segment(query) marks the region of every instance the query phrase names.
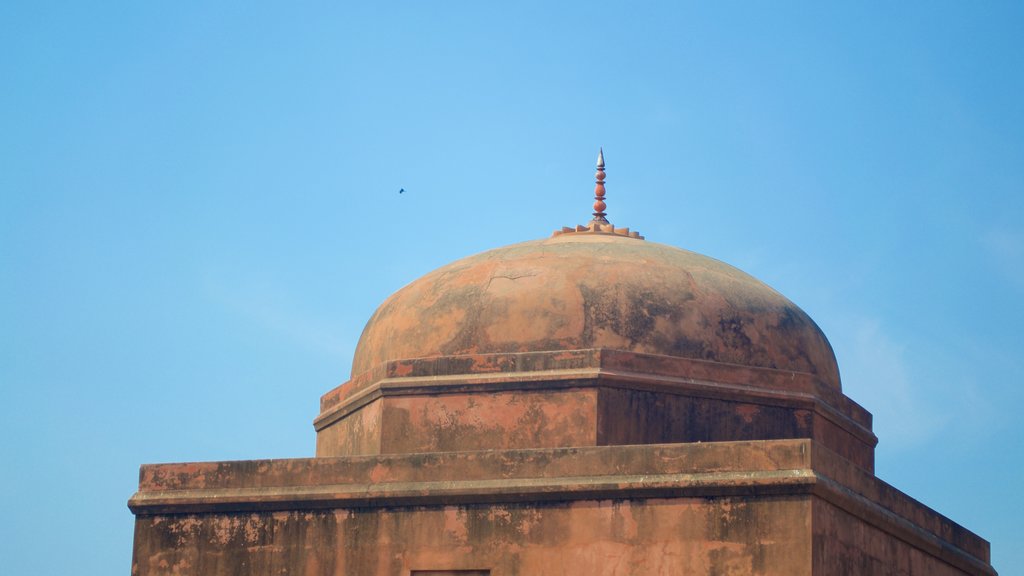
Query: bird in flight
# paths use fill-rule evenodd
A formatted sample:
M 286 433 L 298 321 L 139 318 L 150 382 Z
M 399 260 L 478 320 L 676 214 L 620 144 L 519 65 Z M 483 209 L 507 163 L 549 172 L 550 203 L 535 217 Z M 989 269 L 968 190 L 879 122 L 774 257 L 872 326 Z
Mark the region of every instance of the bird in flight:
M 399 194 L 401 194 L 405 192 L 404 188 L 402 188 L 399 190 Z

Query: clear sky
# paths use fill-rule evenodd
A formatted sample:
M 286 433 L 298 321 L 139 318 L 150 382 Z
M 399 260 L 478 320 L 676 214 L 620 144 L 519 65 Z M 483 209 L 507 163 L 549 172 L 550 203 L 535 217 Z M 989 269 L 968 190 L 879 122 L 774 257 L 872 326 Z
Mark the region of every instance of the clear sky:
M 994 564 L 1004 575 L 1024 573 L 1024 422 L 1024 33 L 1024 4 L 1017 2 L 631 2 L 365 2 L 13 2 L 0 4 L 0 439 L 0 555 L 6 574 L 103 575 L 129 572 L 133 519 L 126 506 L 142 463 L 311 456 L 319 395 L 346 380 L 361 327 L 384 297 L 434 267 L 488 248 L 547 236 L 554 228 L 588 221 L 597 146 L 607 153 L 609 218 L 659 242 L 694 250 L 738 266 L 787 295 L 819 323 L 836 349 L 846 393 L 874 413 L 879 477 L 992 541 Z

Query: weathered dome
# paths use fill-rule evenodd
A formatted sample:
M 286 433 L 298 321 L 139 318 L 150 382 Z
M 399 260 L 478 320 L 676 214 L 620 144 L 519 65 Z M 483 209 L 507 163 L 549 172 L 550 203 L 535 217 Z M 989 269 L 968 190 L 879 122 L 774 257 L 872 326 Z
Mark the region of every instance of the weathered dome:
M 353 361 L 353 377 L 389 360 L 455 355 L 606 348 L 813 374 L 837 390 L 840 386 L 838 370 L 830 343 L 809 316 L 778 292 L 734 267 L 689 251 L 614 234 L 566 234 L 547 239 L 507 246 L 465 258 L 431 272 L 396 292 L 378 308 L 362 333 Z

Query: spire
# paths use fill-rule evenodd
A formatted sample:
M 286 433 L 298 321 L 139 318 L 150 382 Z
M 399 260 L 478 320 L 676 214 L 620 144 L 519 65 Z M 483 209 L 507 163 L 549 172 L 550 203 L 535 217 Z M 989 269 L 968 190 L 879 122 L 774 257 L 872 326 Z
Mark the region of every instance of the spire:
M 595 201 L 593 205 L 594 212 L 592 220 L 586 225 L 578 225 L 574 228 L 570 227 L 563 227 L 559 230 L 554 231 L 552 235 L 557 236 L 564 234 L 609 234 L 642 240 L 645 238 L 635 231 L 631 231 L 628 227 L 624 228 L 616 228 L 607 220 L 605 211 L 607 206 L 604 200 L 606 192 L 604 183 L 605 177 L 605 163 L 603 153 L 603 147 L 600 147 L 596 167 Z
M 595 211 L 591 223 L 596 223 L 609 224 L 604 211 L 607 207 L 604 201 L 605 193 L 605 184 L 604 186 L 605 173 L 604 169 L 605 165 L 603 154 L 603 146 L 599 150 L 596 167 L 597 171 L 595 175 L 596 180 L 595 189 L 595 201 L 593 207 Z

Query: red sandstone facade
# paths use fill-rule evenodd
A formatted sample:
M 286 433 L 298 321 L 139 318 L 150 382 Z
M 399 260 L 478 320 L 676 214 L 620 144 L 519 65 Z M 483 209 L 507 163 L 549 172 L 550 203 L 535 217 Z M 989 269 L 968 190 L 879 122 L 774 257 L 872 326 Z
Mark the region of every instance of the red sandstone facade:
M 152 575 L 588 575 L 993 575 L 987 542 L 874 477 L 871 415 L 842 393 L 832 349 L 813 321 L 781 295 L 736 269 L 696 254 L 646 242 L 633 233 L 593 224 L 549 239 L 490 251 L 446 266 L 403 288 L 383 304 L 365 329 L 354 359 L 352 379 L 321 398 L 316 458 L 142 466 L 139 490 L 128 503 L 136 517 L 133 575 Z

